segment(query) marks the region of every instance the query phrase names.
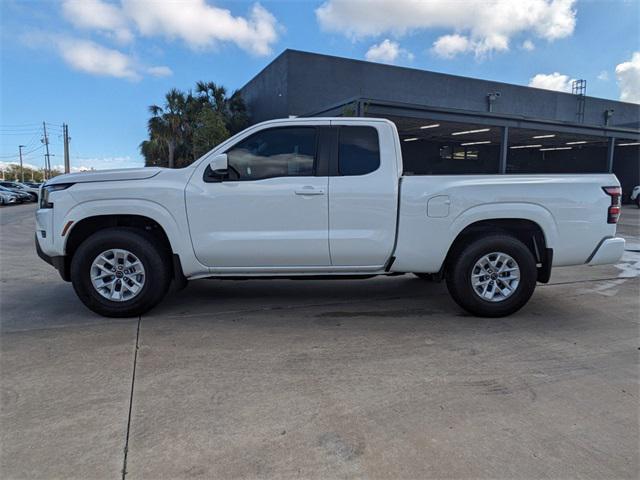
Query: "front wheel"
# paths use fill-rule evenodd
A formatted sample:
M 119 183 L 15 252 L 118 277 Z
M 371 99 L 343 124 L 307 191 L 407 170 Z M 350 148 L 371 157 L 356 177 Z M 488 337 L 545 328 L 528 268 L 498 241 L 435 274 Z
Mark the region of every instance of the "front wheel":
M 71 264 L 71 278 L 75 291 L 83 303 L 94 312 L 107 317 L 129 317 L 141 315 L 160 302 L 167 291 L 170 281 L 170 271 L 167 256 L 151 235 L 133 228 L 109 228 L 95 233 L 83 242 L 73 256 Z
M 531 296 L 536 286 L 537 274 L 535 258 L 527 246 L 514 237 L 504 234 L 496 234 L 472 241 L 454 253 L 454 258 L 446 272 L 447 287 L 452 297 L 462 308 L 475 315 L 485 317 L 499 317 L 509 315 L 517 311 L 525 305 Z

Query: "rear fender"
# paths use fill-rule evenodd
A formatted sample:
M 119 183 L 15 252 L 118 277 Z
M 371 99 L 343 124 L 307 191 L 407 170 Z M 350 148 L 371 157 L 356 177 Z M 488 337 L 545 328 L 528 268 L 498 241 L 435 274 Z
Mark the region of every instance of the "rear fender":
M 557 243 L 559 234 L 556 222 L 552 214 L 545 208 L 539 205 L 521 202 L 523 203 L 488 203 L 472 207 L 460 213 L 452 223 L 450 229 L 451 243 L 453 243 L 460 233 L 468 226 L 480 221 L 485 221 L 495 219 L 515 219 L 528 220 L 537 224 L 541 229 L 544 235 L 547 248 L 553 249 Z

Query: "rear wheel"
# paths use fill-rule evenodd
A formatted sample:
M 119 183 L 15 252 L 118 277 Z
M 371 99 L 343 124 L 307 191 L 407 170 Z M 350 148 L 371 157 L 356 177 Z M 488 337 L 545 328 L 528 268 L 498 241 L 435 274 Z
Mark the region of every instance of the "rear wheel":
M 454 300 L 463 308 L 474 315 L 486 317 L 499 317 L 514 313 L 525 305 L 535 289 L 537 274 L 536 263 L 532 253 L 520 240 L 508 235 L 492 235 L 468 243 L 456 252 L 454 258 L 446 272 L 447 287 Z
M 636 197 L 635 201 L 636 205 L 637 205 L 639 209 L 640 207 L 640 194 Z
M 98 231 L 83 242 L 75 253 L 71 263 L 71 278 L 75 291 L 83 303 L 94 312 L 109 317 L 128 317 L 141 315 L 161 301 L 167 290 L 170 282 L 170 269 L 166 254 L 151 235 L 139 230 L 130 228 L 111 228 Z

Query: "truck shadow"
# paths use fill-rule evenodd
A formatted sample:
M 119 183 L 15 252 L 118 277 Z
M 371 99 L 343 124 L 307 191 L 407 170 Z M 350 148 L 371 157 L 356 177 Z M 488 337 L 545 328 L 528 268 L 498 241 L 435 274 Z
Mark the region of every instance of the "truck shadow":
M 254 324 L 258 326 L 286 326 L 292 328 L 307 328 L 309 324 L 327 328 L 351 326 L 362 328 L 385 325 L 387 329 L 406 328 L 412 325 L 440 330 L 475 329 L 502 331 L 514 329 L 535 332 L 584 328 L 590 316 L 581 308 L 576 308 L 575 301 L 568 300 L 548 289 L 538 289 L 528 305 L 512 316 L 503 318 L 481 318 L 472 316 L 458 307 L 450 297 L 444 283 L 428 282 L 409 275 L 397 277 L 383 277 L 366 280 L 249 280 L 245 281 L 205 280 L 191 282 L 186 289 L 171 295 L 143 318 L 155 322 L 205 323 Z

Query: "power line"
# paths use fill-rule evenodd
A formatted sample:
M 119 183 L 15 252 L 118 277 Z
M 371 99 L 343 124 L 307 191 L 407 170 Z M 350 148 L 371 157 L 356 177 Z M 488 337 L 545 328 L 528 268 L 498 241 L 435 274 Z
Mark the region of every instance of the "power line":
M 16 125 L 8 124 L 0 124 L 0 128 L 5 129 L 17 129 L 34 128 L 38 126 L 38 124 L 26 124 L 20 125 L 14 124 Z
M 44 145 L 40 145 L 40 146 L 26 152 L 23 152 L 23 157 L 25 157 L 30 154 L 37 151 L 42 149 L 43 147 L 44 149 Z M 13 154 L 10 154 L 6 155 L 0 155 L 0 158 L 17 158 L 17 155 Z
M 33 134 L 37 132 L 35 131 L 27 131 L 23 132 L 0 132 L 0 135 L 5 136 L 28 136 Z

